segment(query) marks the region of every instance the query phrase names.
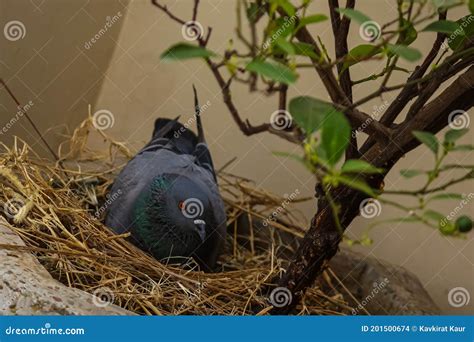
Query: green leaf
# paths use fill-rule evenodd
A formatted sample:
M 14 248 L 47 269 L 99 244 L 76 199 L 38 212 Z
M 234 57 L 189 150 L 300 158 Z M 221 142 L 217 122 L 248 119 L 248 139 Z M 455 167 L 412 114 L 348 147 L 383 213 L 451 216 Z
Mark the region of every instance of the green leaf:
M 327 159 L 326 153 L 324 149 L 323 149 L 321 145 L 318 145 L 316 148 L 316 154 L 321 160 L 326 161 Z
M 412 133 L 417 139 L 418 140 L 424 144 L 436 155 L 437 155 L 439 148 L 439 143 L 435 135 L 432 134 L 432 133 L 420 131 L 413 131 Z
M 265 13 L 265 10 L 263 6 L 259 6 L 256 2 L 251 2 L 253 3 L 250 3 L 246 11 L 246 13 L 248 20 L 252 23 L 256 22 L 259 17 Z
M 351 131 L 351 126 L 343 113 L 333 108 L 332 110 L 326 113 L 326 116 L 322 124 L 321 143 L 321 147 L 324 149 L 329 165 L 334 166 L 343 155 L 349 142 Z
M 458 23 L 448 20 L 440 20 L 431 23 L 421 31 L 438 32 L 448 34 L 450 34 L 456 31 L 460 27 Z
M 398 44 L 406 45 L 407 46 L 409 45 L 417 39 L 418 33 L 417 31 L 411 22 L 405 19 L 402 19 L 402 30 L 399 37 L 397 41 Z
M 408 178 L 410 178 L 420 175 L 427 173 L 424 171 L 418 170 L 414 170 L 406 169 L 405 170 L 401 170 L 400 173 L 403 177 Z
M 368 16 L 361 12 L 360 11 L 347 8 L 337 8 L 336 11 L 352 20 L 353 20 L 361 24 L 365 23 L 363 22 L 371 21 L 371 20 Z
M 437 223 L 441 221 L 446 219 L 445 215 L 444 215 L 440 213 L 432 210 L 428 210 L 424 212 L 422 216 L 427 219 L 429 219 L 434 221 Z
M 446 143 L 453 143 L 455 142 L 469 131 L 466 127 L 465 129 L 452 129 L 446 132 L 445 135 L 444 139 Z
M 201 47 L 187 43 L 177 43 L 169 48 L 161 54 L 160 58 L 165 61 L 169 61 L 180 60 L 195 58 L 203 58 L 215 56 L 215 53 L 206 49 L 206 48 Z
M 295 50 L 295 54 L 309 57 L 312 59 L 317 59 L 319 58 L 314 49 L 313 45 L 305 43 L 297 42 L 296 42 L 292 44 Z
M 404 217 L 398 217 L 382 220 L 377 221 L 371 224 L 370 227 L 373 227 L 383 225 L 389 223 L 403 223 L 418 222 L 423 221 L 419 217 L 412 215 L 408 215 Z
M 271 3 L 276 4 L 284 10 L 288 15 L 293 16 L 295 15 L 296 11 L 295 7 L 291 4 L 289 0 L 270 0 Z
M 426 201 L 429 202 L 435 200 L 461 200 L 464 198 L 461 194 L 455 193 L 441 193 L 443 194 L 438 194 L 431 197 Z
M 459 145 L 452 148 L 452 151 L 473 151 L 474 149 L 474 145 L 464 144 L 466 145 Z
M 344 64 L 344 69 L 350 66 L 354 65 L 358 63 L 362 60 L 372 57 L 380 53 L 383 50 L 379 47 L 374 45 L 368 44 L 361 44 L 351 49 L 346 57 Z
M 246 65 L 246 70 L 257 73 L 274 81 L 283 83 L 288 84 L 294 83 L 297 78 L 297 74 L 289 68 L 281 63 L 273 62 L 271 63 L 263 60 L 255 59 Z
M 457 4 L 461 1 L 457 0 L 432 0 L 433 5 L 439 10 L 440 9 L 445 9 L 453 6 Z
M 381 173 L 385 170 L 378 168 L 374 167 L 374 166 L 367 162 L 363 160 L 357 159 L 350 159 L 345 162 L 340 170 L 344 173 L 359 173 L 372 174 Z
M 267 40 L 273 45 L 277 38 L 284 38 L 290 36 L 294 31 L 295 25 L 295 21 L 293 20 L 290 21 L 287 17 L 280 17 L 271 21 L 268 28 L 267 36 Z
M 320 128 L 323 121 L 328 112 L 334 111 L 334 108 L 328 103 L 309 96 L 301 96 L 292 99 L 289 104 L 289 109 L 290 113 L 297 125 L 305 131 L 308 136 Z
M 313 15 L 305 17 L 301 19 L 300 19 L 299 23 L 295 31 L 297 31 L 303 27 L 308 25 L 311 24 L 318 23 L 326 20 L 329 18 L 325 15 L 321 14 L 315 14 L 317 15 Z
M 289 42 L 283 38 L 278 38 L 276 41 L 276 45 L 282 50 L 286 53 L 290 55 L 294 55 L 295 53 L 295 49 L 292 43 Z
M 416 216 L 409 215 L 405 217 L 394 218 L 378 221 L 373 224 L 373 226 L 388 223 L 401 223 L 412 222 L 416 222 L 420 221 L 420 218 Z
M 344 175 L 338 175 L 334 176 L 337 181 L 352 188 L 360 191 L 372 197 L 376 197 L 375 191 L 364 181 L 360 179 L 351 178 Z
M 395 54 L 404 59 L 408 61 L 413 62 L 421 58 L 422 56 L 421 52 L 419 50 L 403 45 L 399 45 L 387 44 L 387 48 L 391 53 Z
M 459 25 L 459 29 L 457 30 L 448 37 L 448 44 L 451 49 L 455 51 L 459 49 L 463 46 L 467 39 L 474 36 L 474 20 L 472 20 L 472 14 L 464 17 L 456 21 Z
M 474 0 L 469 0 L 469 9 L 472 14 L 474 14 Z

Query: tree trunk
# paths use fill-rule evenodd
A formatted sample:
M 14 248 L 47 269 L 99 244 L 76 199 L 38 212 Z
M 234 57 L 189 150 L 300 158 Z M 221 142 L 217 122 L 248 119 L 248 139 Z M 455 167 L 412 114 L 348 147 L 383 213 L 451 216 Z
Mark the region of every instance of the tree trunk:
M 285 274 L 280 280 L 279 285 L 288 288 L 293 295 L 291 303 L 289 305 L 279 308 L 274 308 L 272 314 L 287 314 L 292 311 L 299 301 L 306 288 L 310 287 L 316 278 L 324 269 L 328 261 L 337 253 L 339 244 L 343 235 L 343 231 L 339 231 L 335 222 L 334 215 L 328 203 L 322 203 L 311 223 L 310 229 L 302 240 L 290 266 Z M 353 220 L 359 213 L 359 208 L 360 204 L 367 196 L 353 189 L 345 187 L 340 187 L 334 190 L 333 195 L 341 205 L 340 222 L 344 230 Z

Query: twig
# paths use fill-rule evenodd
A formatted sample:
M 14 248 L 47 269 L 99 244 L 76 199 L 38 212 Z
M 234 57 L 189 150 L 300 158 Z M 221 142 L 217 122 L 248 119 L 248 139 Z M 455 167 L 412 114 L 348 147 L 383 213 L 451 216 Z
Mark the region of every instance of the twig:
M 21 109 L 29 122 L 32 126 L 35 131 L 48 150 L 54 158 L 56 162 L 60 165 L 60 167 L 64 169 L 63 165 L 56 153 L 54 151 L 45 139 L 39 130 L 36 125 L 30 117 L 28 113 L 24 110 L 23 109 L 23 107 L 5 82 L 0 77 L 0 84 L 2 84 L 19 109 Z
M 336 10 L 339 6 L 338 0 L 328 0 L 330 12 L 333 33 L 335 40 L 335 51 L 336 59 L 342 61 L 337 63 L 337 70 L 339 75 L 339 82 L 350 103 L 352 103 L 352 84 L 349 67 L 344 69 L 343 57 L 347 55 L 349 51 L 348 49 L 347 38 L 351 22 L 348 17 L 344 16 L 342 18 Z M 355 134 L 351 134 L 349 147 L 346 150 L 346 159 L 357 158 L 359 157 L 359 153 L 357 143 L 357 139 Z M 346 8 L 354 9 L 355 4 L 355 0 L 347 0 Z M 354 133 L 353 129 L 352 133 Z
M 166 5 L 162 5 L 157 1 L 159 0 L 152 0 L 152 4 L 156 6 L 162 10 L 165 13 L 173 20 L 182 25 L 186 25 L 186 21 L 183 20 L 174 15 L 173 13 L 169 11 Z M 197 9 L 196 10 L 197 12 Z
M 192 21 L 196 21 L 197 17 L 198 8 L 199 6 L 199 1 L 201 0 L 194 0 L 194 5 L 193 10 Z
M 469 179 L 473 179 L 474 177 L 474 171 L 470 171 L 470 172 L 461 177 L 453 179 L 446 183 L 437 187 L 430 189 L 421 189 L 413 191 L 403 190 L 388 190 L 384 191 L 384 194 L 397 195 L 424 195 L 444 190 L 449 187 L 453 185 L 464 181 Z
M 408 79 L 406 85 L 396 98 L 390 105 L 379 121 L 385 124 L 391 124 L 406 105 L 413 94 L 414 86 L 415 88 L 416 84 L 411 82 L 418 80 L 423 77 L 426 71 L 438 54 L 442 43 L 445 39 L 445 35 L 441 33 L 438 33 L 435 41 L 430 51 L 427 55 L 422 63 L 413 73 Z M 439 14 L 439 20 L 443 20 L 446 19 L 447 12 L 445 11 Z

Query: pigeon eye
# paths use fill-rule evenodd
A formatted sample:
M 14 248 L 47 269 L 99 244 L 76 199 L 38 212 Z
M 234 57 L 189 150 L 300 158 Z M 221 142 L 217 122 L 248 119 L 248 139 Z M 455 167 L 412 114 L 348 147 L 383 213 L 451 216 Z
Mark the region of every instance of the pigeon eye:
M 185 208 L 184 207 L 184 202 L 183 201 L 179 201 L 178 203 L 178 207 L 181 209 Z

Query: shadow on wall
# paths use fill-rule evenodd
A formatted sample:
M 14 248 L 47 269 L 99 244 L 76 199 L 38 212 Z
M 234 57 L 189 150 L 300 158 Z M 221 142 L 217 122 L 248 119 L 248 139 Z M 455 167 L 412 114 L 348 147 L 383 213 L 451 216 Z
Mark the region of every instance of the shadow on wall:
M 94 105 L 100 92 L 114 49 L 119 48 L 117 42 L 125 17 L 128 1 L 51 0 L 38 3 L 27 0 L 1 0 L 0 5 L 0 76 L 8 85 L 50 144 L 55 148 L 62 141 L 61 134 L 67 133 L 69 128 L 74 127 L 87 115 L 86 110 L 88 104 Z M 47 155 L 46 149 L 39 141 L 31 126 L 5 90 L 0 88 L 0 140 L 9 145 L 15 135 L 25 140 L 41 155 Z

